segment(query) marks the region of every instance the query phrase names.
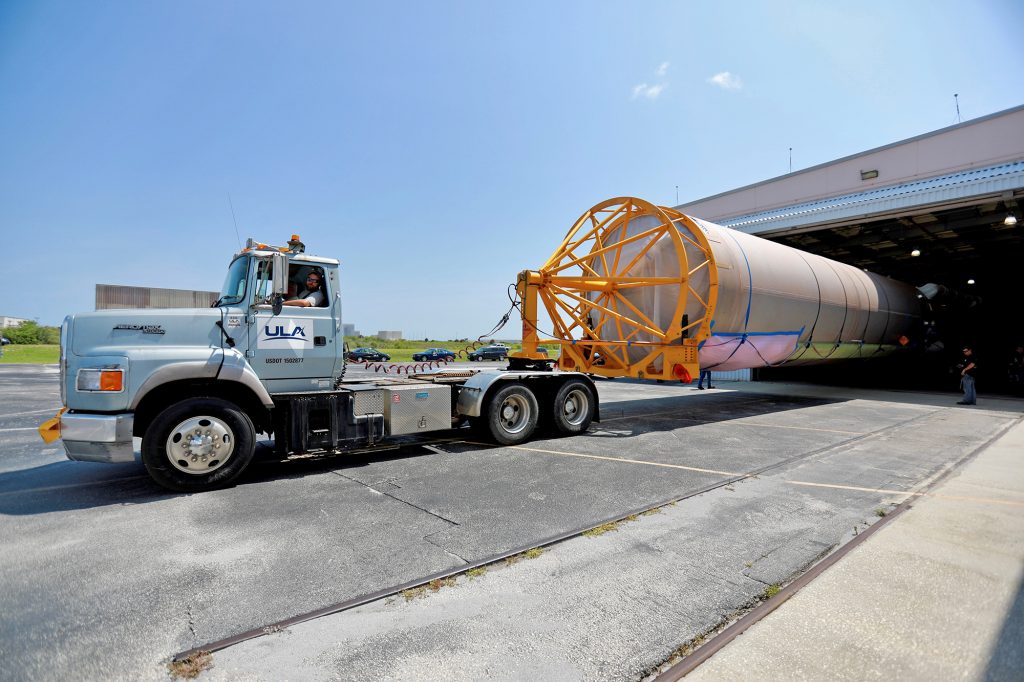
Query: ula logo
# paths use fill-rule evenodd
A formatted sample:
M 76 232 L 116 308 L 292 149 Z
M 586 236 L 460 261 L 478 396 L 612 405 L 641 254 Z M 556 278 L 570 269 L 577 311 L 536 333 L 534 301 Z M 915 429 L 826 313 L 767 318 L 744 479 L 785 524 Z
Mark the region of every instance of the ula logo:
M 306 336 L 302 327 L 296 326 L 290 333 L 286 331 L 284 327 L 277 325 L 272 331 L 269 325 L 265 325 L 265 336 L 268 338 L 283 338 L 288 339 L 301 338 L 305 339 Z

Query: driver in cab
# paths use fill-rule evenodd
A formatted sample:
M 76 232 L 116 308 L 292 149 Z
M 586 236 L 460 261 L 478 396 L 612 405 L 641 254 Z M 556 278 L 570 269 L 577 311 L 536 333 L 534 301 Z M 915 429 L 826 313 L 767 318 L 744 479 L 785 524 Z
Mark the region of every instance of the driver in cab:
M 324 300 L 324 296 L 322 288 L 322 276 L 316 272 L 311 272 L 306 278 L 305 289 L 299 293 L 298 297 L 291 300 L 286 300 L 283 304 L 287 306 L 312 307 L 317 307 L 321 306 Z

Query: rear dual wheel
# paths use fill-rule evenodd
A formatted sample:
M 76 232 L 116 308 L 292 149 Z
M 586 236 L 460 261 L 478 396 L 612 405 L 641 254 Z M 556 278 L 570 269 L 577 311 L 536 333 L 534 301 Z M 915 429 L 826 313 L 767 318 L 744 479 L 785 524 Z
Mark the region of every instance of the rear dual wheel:
M 593 419 L 596 407 L 596 397 L 593 390 L 589 384 L 582 380 L 574 379 L 563 384 L 556 394 L 552 407 L 552 415 L 553 423 L 558 432 L 569 435 L 581 433 L 587 430 Z
M 485 418 L 488 431 L 495 441 L 504 445 L 515 445 L 528 440 L 535 430 L 539 419 L 539 407 L 536 397 L 530 389 L 521 384 L 510 384 L 497 390 L 487 404 Z
M 516 445 L 529 439 L 536 430 L 540 415 L 540 408 L 537 397 L 527 385 L 517 383 L 504 386 L 497 390 L 486 405 L 484 418 L 488 433 L 497 442 L 504 445 Z M 585 432 L 589 427 L 596 411 L 596 396 L 594 390 L 587 382 L 576 379 L 567 380 L 559 389 L 550 404 L 545 404 L 545 410 L 549 414 L 556 432 L 565 435 L 573 435 Z

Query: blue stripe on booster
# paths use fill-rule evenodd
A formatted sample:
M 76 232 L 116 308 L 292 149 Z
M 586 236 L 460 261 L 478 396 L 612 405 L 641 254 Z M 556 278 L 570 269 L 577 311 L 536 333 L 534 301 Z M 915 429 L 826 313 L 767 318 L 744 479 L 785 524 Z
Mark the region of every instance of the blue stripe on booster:
M 795 331 L 782 331 L 760 332 L 714 332 L 710 335 L 720 337 L 748 337 L 771 336 L 795 336 L 799 337 L 802 333 L 802 329 Z
M 726 230 L 727 233 L 737 246 L 741 253 L 744 259 L 748 274 L 748 306 L 746 312 L 744 323 L 744 331 L 748 327 L 749 320 L 752 304 L 752 291 L 753 287 L 752 282 L 752 273 L 750 268 L 749 261 L 742 247 L 730 230 Z

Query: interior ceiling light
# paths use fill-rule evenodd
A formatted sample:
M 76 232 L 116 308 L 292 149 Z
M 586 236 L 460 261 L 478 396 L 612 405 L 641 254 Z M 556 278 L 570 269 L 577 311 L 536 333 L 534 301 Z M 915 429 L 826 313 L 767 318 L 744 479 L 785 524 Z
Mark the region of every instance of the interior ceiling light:
M 914 249 L 910 252 L 912 257 L 917 257 L 921 255 L 921 251 L 918 249 Z
M 975 284 L 975 280 L 973 279 L 968 279 L 967 282 L 967 284 L 971 285 Z
M 1017 219 L 1014 214 L 1010 213 L 1005 218 L 1003 222 L 1005 226 L 1011 226 L 1016 225 Z

